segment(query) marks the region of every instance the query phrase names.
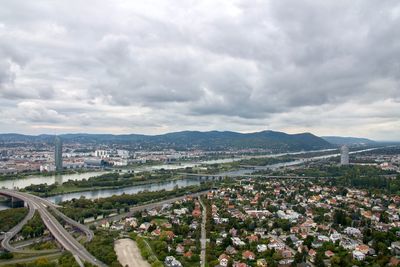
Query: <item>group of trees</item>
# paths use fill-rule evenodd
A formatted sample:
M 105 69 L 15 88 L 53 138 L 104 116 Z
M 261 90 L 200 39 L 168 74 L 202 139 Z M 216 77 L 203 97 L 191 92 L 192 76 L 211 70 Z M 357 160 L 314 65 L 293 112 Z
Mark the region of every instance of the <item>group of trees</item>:
M 142 257 L 150 263 L 152 267 L 160 267 L 164 266 L 163 264 L 158 258 L 164 259 L 167 255 L 168 251 L 168 246 L 166 242 L 164 241 L 154 241 L 152 245 L 156 248 L 155 252 L 159 255 L 154 255 L 153 251 L 149 244 L 145 241 L 143 237 L 137 236 L 135 237 L 133 236 L 140 250 Z
M 35 214 L 33 218 L 25 225 L 23 227 L 21 233 L 24 238 L 32 238 L 42 236 L 44 232 L 45 228 L 45 227 L 41 218 L 37 211 Z
M 340 225 L 344 227 L 349 226 L 351 226 L 352 222 L 352 218 L 349 216 L 348 215 L 345 211 L 340 209 L 336 209 L 333 215 L 333 222 L 338 225 Z
M 238 165 L 260 166 L 264 166 L 274 164 L 287 162 L 294 161 L 295 159 L 291 157 L 286 156 L 282 156 L 280 157 L 256 158 L 244 159 L 237 162 Z
M 153 180 L 165 180 L 173 178 L 174 174 L 172 171 L 165 171 L 158 173 L 141 173 L 140 175 L 136 175 L 128 173 L 124 174 L 114 173 L 108 173 L 98 176 L 92 177 L 88 179 L 79 180 L 69 180 L 63 183 L 64 186 L 71 186 L 83 188 L 102 187 L 125 187 L 129 186 L 143 182 Z
M 118 234 L 117 232 L 112 232 L 100 230 L 96 231 L 93 239 L 89 242 L 84 245 L 90 253 L 99 260 L 112 267 L 121 267 L 120 263 L 118 262 L 116 254 L 114 250 L 114 241 Z
M 94 200 L 84 199 L 86 198 L 75 199 L 62 203 L 63 207 L 62 212 L 66 215 L 76 220 L 80 221 L 84 218 L 95 216 L 108 214 L 108 213 L 117 211 L 126 210 L 131 206 L 144 203 L 151 201 L 171 198 L 202 191 L 210 189 L 212 186 L 211 182 L 200 185 L 178 188 L 169 191 L 165 190 L 149 192 L 142 192 L 135 194 L 129 194 L 115 195 L 111 197 Z
M 8 209 L 0 211 L 0 232 L 6 232 L 17 224 L 26 216 L 28 211 L 27 208 L 15 208 L 13 209 Z
M 44 196 L 50 195 L 48 194 L 57 188 L 57 185 L 55 184 L 47 185 L 49 184 L 45 183 L 43 184 L 36 184 L 38 185 L 31 184 L 31 185 L 24 188 L 24 190 L 28 191 L 29 192 L 34 192 Z
M 391 194 L 400 194 L 400 176 L 394 177 L 395 172 L 387 170 L 383 170 L 375 166 L 357 165 L 340 166 L 334 165 L 320 165 L 322 166 L 301 168 L 290 171 L 286 170 L 286 172 L 290 172 L 295 175 L 311 177 L 324 177 L 329 178 L 328 183 L 333 186 L 352 187 L 363 189 L 379 190 Z
M 153 173 L 148 172 L 137 175 L 132 174 L 128 173 L 124 174 L 114 173 L 108 173 L 98 176 L 90 177 L 89 179 L 77 180 L 69 180 L 63 183 L 61 187 L 70 188 L 83 188 L 81 189 L 97 187 L 118 188 L 131 186 L 137 184 L 143 183 L 149 181 L 162 181 L 166 180 L 171 179 L 177 174 L 170 170 L 160 170 Z M 47 196 L 51 195 L 60 191 L 56 184 L 47 185 L 49 184 L 45 183 L 44 184 L 32 185 L 25 187 L 24 190 L 36 193 L 42 196 Z

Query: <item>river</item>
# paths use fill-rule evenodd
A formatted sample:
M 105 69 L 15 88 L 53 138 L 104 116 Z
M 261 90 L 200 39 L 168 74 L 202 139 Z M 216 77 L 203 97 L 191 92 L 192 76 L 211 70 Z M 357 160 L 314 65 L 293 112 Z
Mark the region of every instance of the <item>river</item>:
M 175 180 L 142 185 L 132 186 L 118 189 L 114 189 L 98 190 L 82 192 L 71 193 L 65 194 L 49 197 L 47 199 L 57 204 L 58 203 L 76 198 L 84 197 L 88 199 L 95 199 L 100 198 L 109 197 L 113 195 L 130 194 L 134 194 L 143 191 L 153 191 L 168 190 L 172 190 L 176 187 L 185 187 L 200 184 L 200 180 L 195 178 L 187 178 L 185 179 Z
M 0 202 L 0 211 L 3 210 L 9 209 L 11 207 L 9 206 L 4 202 Z
M 198 179 L 190 178 L 185 178 L 185 179 L 162 182 L 150 184 L 134 186 L 118 189 L 114 189 L 96 190 L 64 194 L 50 197 L 48 199 L 53 202 L 58 203 L 80 197 L 82 196 L 89 199 L 93 199 L 107 197 L 114 195 L 119 195 L 124 193 L 128 194 L 132 194 L 147 190 L 148 191 L 171 190 L 175 187 L 182 187 L 201 184 Z M 61 183 L 71 179 L 76 180 L 80 180 L 99 175 L 106 172 L 86 172 L 88 173 L 76 174 L 71 174 L 55 176 L 36 176 L 15 180 L 0 181 L 0 187 L 11 188 L 15 185 L 15 187 L 23 188 L 31 184 L 35 184 L 46 183 L 51 184 L 56 182 Z M 243 169 L 225 172 L 217 174 L 221 176 L 237 175 L 237 176 L 249 174 L 257 170 L 270 169 L 276 169 L 281 167 L 297 165 L 310 161 L 340 156 L 339 153 L 332 154 L 303 159 L 287 162 L 257 167 L 253 169 Z M 203 164 L 210 164 L 231 162 L 243 159 L 238 157 L 239 158 L 232 158 L 181 164 L 162 165 L 150 166 L 136 169 L 135 172 L 146 171 L 152 171 L 164 168 L 165 169 L 176 169 L 197 166 Z M 305 152 L 296 152 L 290 153 L 260 156 L 263 157 L 271 157 L 292 154 L 296 154 L 307 153 Z M 379 148 L 371 148 L 350 152 L 350 154 L 359 153 L 374 150 Z M 0 202 L 0 210 L 8 207 Z M 315 152 L 330 151 L 328 150 L 321 150 Z
M 61 184 L 69 180 L 81 180 L 107 173 L 106 171 L 97 171 L 93 172 L 89 172 L 73 174 L 60 174 L 51 176 L 37 175 L 28 176 L 28 177 L 11 180 L 6 180 L 0 181 L 0 188 L 5 188 L 9 189 L 16 188 L 24 188 L 32 184 L 36 185 L 39 184 L 43 184 L 47 183 L 48 185 L 56 183 Z M 176 164 L 161 164 L 157 165 L 140 167 L 132 169 L 135 173 L 156 171 L 157 170 L 164 169 L 168 170 L 181 169 L 189 167 L 194 167 L 199 166 L 204 164 L 206 165 L 224 163 L 234 162 L 239 160 L 251 158 L 276 157 L 287 155 L 295 155 L 307 153 L 318 152 L 323 152 L 335 150 L 336 149 L 323 149 L 325 150 L 307 151 L 291 152 L 287 153 L 273 154 L 269 154 L 253 156 L 244 156 L 227 158 L 214 160 L 198 161 L 188 162 Z M 126 172 L 130 169 L 122 169 L 122 172 Z
M 39 175 L 34 175 L 12 180 L 6 180 L 0 181 L 0 188 L 5 188 L 9 189 L 16 188 L 24 188 L 32 184 L 42 184 L 46 183 L 48 184 L 52 184 L 56 183 L 61 184 L 69 180 L 80 180 L 87 179 L 94 176 L 98 176 L 107 172 L 103 171 L 98 171 L 94 172 L 89 172 L 70 174 L 61 174 L 49 176 Z

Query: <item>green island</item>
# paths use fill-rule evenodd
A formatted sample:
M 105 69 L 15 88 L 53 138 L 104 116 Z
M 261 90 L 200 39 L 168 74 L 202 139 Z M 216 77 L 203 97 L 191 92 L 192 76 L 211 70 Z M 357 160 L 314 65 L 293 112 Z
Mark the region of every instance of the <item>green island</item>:
M 148 172 L 144 173 L 136 174 L 107 173 L 87 179 L 77 181 L 75 180 L 69 180 L 60 185 L 56 184 L 40 184 L 27 186 L 23 190 L 34 194 L 43 197 L 62 194 L 95 190 L 104 189 L 115 189 L 138 185 L 143 185 L 145 184 L 163 182 L 169 180 L 174 180 L 183 179 L 182 175 L 177 174 L 173 172 L 161 170 L 153 173 Z

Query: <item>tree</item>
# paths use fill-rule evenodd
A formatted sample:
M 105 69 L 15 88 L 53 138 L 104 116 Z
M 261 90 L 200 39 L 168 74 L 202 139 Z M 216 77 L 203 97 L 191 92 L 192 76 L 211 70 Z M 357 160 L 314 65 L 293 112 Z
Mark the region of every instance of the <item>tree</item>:
M 5 260 L 9 259 L 12 259 L 14 257 L 12 253 L 6 252 L 0 254 L 0 259 L 7 259 Z
M 318 267 L 325 267 L 324 260 L 323 262 L 324 258 L 324 255 L 322 251 L 318 251 L 315 258 L 315 265 Z
M 308 235 L 304 241 L 305 242 L 302 244 L 306 245 L 310 250 L 312 242 L 314 241 L 314 237 L 309 235 Z
M 342 210 L 336 210 L 334 214 L 333 219 L 334 223 L 339 225 L 346 226 L 350 225 L 351 223 L 351 219 L 347 217 L 346 213 Z
M 27 225 L 25 226 L 24 226 L 21 233 L 24 238 L 28 238 L 32 236 L 33 234 L 33 228 L 31 226 Z

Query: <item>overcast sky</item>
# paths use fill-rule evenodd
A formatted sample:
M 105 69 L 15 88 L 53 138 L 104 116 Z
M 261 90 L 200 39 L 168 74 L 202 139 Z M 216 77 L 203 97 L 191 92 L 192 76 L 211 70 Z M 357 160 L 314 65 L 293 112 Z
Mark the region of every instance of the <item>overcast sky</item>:
M 400 140 L 400 1 L 376 1 L 354 0 L 310 1 L 286 0 L 264 1 L 207 0 L 85 1 L 64 0 L 50 1 L 2 0 L 0 7 L 0 132 L 43 133 L 87 132 L 92 133 L 141 133 L 154 134 L 183 130 L 229 130 L 247 132 L 269 129 L 293 133 L 307 131 L 319 135 L 361 136 L 382 140 Z

